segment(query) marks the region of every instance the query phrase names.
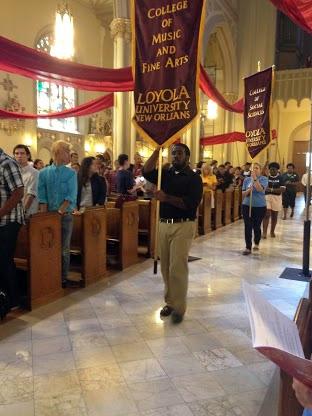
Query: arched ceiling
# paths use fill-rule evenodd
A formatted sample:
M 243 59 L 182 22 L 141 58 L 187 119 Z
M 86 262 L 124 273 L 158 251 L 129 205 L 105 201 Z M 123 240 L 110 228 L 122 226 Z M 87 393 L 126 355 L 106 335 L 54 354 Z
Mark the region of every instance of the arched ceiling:
M 114 0 L 75 0 L 82 4 L 92 9 L 99 20 L 103 23 L 109 23 L 109 22 L 114 14 Z
M 75 0 L 86 6 L 91 8 L 99 19 L 100 19 L 102 23 L 110 23 L 109 21 L 112 17 L 116 17 L 129 18 L 129 0 Z

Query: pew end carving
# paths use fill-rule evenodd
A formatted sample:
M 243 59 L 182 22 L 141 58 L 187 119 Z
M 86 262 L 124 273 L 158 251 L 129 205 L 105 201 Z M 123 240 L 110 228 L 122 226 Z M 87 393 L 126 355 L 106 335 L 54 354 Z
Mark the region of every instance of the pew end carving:
M 41 213 L 31 216 L 26 225 L 21 227 L 18 237 L 14 259 L 23 291 L 24 306 L 30 310 L 37 306 L 44 304 L 63 296 L 64 291 L 61 286 L 61 227 L 60 223 L 61 219 L 58 213 Z

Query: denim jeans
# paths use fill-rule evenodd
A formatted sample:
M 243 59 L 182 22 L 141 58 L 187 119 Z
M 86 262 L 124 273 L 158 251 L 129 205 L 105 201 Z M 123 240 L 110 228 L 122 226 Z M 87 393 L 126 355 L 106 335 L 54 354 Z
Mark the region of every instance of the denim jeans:
M 70 264 L 70 246 L 73 227 L 73 218 L 71 214 L 65 214 L 62 216 L 61 223 L 62 245 L 62 281 L 66 280 L 68 276 Z
M 312 416 L 312 410 L 306 409 L 303 414 L 303 416 Z

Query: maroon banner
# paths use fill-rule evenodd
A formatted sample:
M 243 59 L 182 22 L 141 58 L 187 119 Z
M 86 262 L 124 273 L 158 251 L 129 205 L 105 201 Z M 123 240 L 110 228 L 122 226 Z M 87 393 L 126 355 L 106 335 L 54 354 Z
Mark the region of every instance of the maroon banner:
M 252 159 L 253 159 L 260 153 L 270 144 L 271 138 L 270 118 L 272 89 L 273 69 L 271 68 L 257 73 L 249 77 L 245 78 L 245 105 L 244 116 L 246 143 L 247 149 Z
M 142 137 L 162 146 L 170 144 L 179 137 L 196 117 L 199 111 L 199 83 L 201 42 L 203 23 L 205 12 L 205 0 L 184 0 L 180 1 L 160 0 L 132 0 L 133 48 L 133 66 L 135 87 L 134 91 L 135 107 L 135 115 L 133 121 L 138 131 Z

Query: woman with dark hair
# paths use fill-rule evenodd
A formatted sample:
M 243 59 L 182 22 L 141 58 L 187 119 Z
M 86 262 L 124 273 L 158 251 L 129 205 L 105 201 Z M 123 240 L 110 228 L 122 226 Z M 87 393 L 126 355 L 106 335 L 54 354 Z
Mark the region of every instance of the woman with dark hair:
M 89 207 L 97 205 L 104 205 L 105 203 L 107 190 L 106 185 L 106 180 L 97 173 L 97 168 L 98 170 L 96 159 L 93 157 L 87 157 L 82 160 L 80 168 L 78 174 L 78 190 L 77 203 L 78 209 Z
M 45 167 L 43 161 L 40 159 L 35 159 L 33 165 L 34 168 L 38 170 L 40 170 L 44 168 Z

